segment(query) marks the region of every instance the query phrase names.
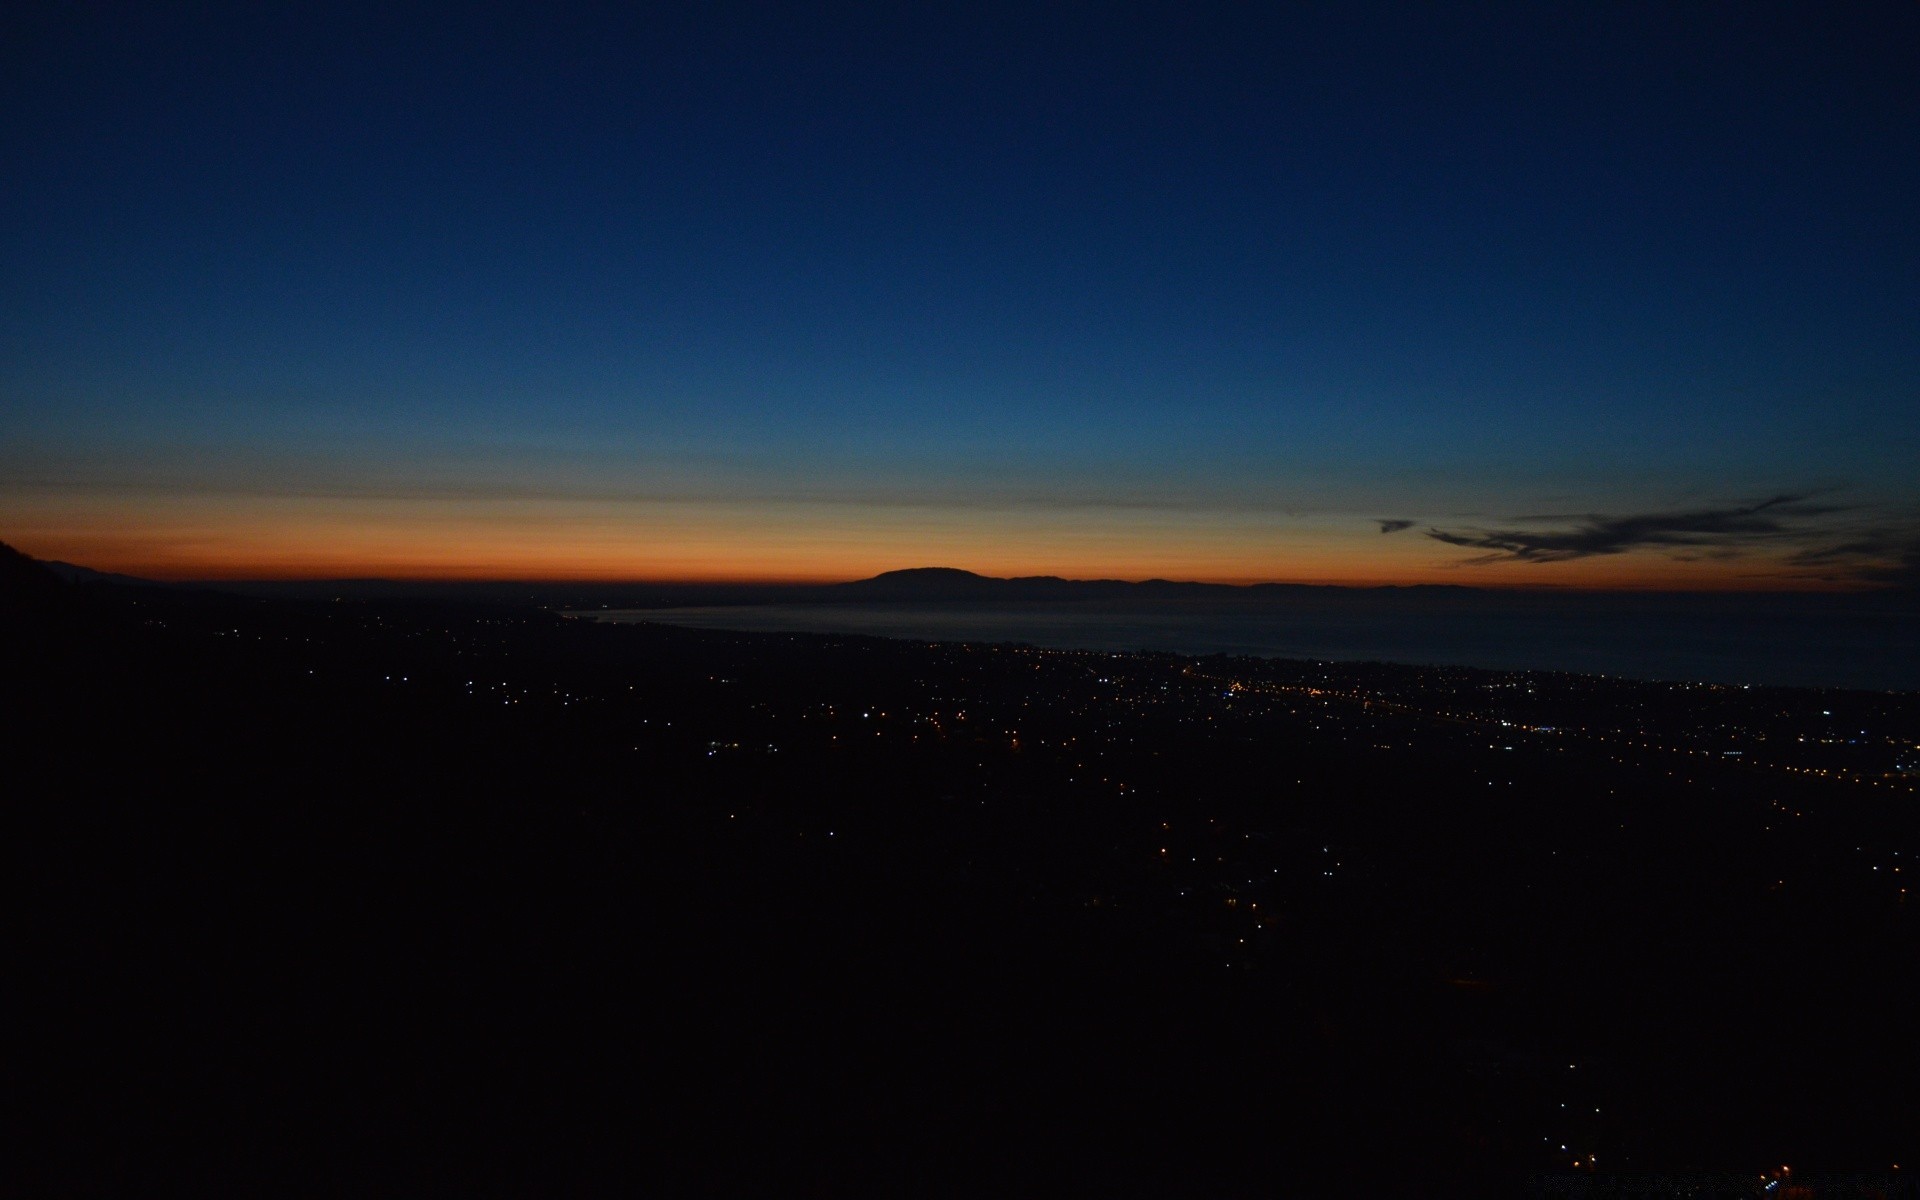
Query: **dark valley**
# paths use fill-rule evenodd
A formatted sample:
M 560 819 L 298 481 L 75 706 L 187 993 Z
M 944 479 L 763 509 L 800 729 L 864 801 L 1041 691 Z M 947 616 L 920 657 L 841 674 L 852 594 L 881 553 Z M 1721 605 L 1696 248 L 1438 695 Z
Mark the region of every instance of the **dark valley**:
M 5 1171 L 10 1195 L 117 1195 L 190 1187 L 211 1194 L 604 1194 L 1317 1196 L 1659 1194 L 1647 1180 L 1693 1174 L 1733 1194 L 1902 1194 L 1920 1120 L 1913 996 L 1920 995 L 1920 694 L 1643 683 L 1587 676 L 608 625 L 488 599 L 302 598 L 63 580 L 9 551 L 5 589 L 8 926 L 14 1125 L 38 1131 Z

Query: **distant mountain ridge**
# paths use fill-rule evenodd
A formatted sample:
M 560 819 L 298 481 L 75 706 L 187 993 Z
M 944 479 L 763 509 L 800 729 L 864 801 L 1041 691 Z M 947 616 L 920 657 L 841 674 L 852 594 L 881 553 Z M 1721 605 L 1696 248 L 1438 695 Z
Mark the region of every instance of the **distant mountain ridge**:
M 58 560 L 38 560 L 42 566 L 63 580 L 70 583 L 110 583 L 150 587 L 165 586 L 155 581 L 120 573 L 99 571 L 91 568 Z
M 184 584 L 163 582 L 56 560 L 38 560 L 12 550 L 17 557 L 66 583 L 164 587 L 184 586 L 261 595 L 346 595 L 391 598 L 409 595 L 550 603 L 597 603 L 628 593 L 639 603 L 674 603 L 936 602 L 1226 599 L 1351 592 L 1469 592 L 1479 590 L 1459 585 L 1385 585 L 1369 586 L 1287 583 L 1234 584 L 1168 580 L 1070 579 L 1053 575 L 994 577 L 955 567 L 933 566 L 898 569 L 860 580 L 822 584 L 741 583 L 689 583 L 669 581 L 414 580 L 373 577 L 272 580 L 218 580 Z
M 1016 601 L 1052 601 L 1132 599 L 1157 600 L 1243 597 L 1249 598 L 1351 589 L 1330 585 L 1283 583 L 1232 584 L 1150 579 L 1136 582 L 1112 579 L 1075 580 L 1056 576 L 992 577 L 952 567 L 923 567 L 889 571 L 868 579 L 817 588 L 823 598 L 842 599 L 944 602 L 993 600 Z M 1413 588 L 1388 586 L 1385 590 L 1467 591 L 1457 585 L 1417 585 Z

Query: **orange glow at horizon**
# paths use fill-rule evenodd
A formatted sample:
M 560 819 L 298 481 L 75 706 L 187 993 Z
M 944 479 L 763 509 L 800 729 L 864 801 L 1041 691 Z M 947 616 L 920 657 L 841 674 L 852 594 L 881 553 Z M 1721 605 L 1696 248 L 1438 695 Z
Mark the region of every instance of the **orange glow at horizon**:
M 162 580 L 381 578 L 412 580 L 518 580 L 638 582 L 835 583 L 908 567 L 952 566 L 994 576 L 1053 575 L 1070 578 L 1167 579 L 1228 583 L 1282 582 L 1363 586 L 1428 584 L 1607 590 L 1808 590 L 1833 586 L 1794 576 L 1761 558 L 1688 563 L 1652 553 L 1601 556 L 1560 563 L 1506 562 L 1463 567 L 1465 555 L 1412 531 L 1384 536 L 1356 515 L 1277 521 L 1269 516 L 1178 511 L 955 509 L 845 505 L 664 502 L 641 505 L 552 500 L 478 502 L 153 496 L 136 505 L 93 498 L 45 497 L 10 514 L 7 540 L 36 557 Z

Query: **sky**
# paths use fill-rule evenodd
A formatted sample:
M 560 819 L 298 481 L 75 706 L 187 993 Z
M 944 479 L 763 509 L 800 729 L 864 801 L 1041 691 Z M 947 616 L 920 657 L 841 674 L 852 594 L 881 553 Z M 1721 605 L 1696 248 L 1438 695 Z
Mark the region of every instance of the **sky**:
M 1920 586 L 1920 4 L 1561 4 L 125 5 L 28 2 L 0 20 L 0 538 L 41 557 L 160 578 L 306 577 L 831 580 L 936 564 L 1000 575 L 1700 589 Z

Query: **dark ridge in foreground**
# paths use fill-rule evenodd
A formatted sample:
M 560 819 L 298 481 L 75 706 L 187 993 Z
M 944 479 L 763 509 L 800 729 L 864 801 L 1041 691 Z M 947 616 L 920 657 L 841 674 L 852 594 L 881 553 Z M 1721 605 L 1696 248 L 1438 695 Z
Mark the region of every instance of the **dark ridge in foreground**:
M 1920 993 L 1920 930 L 1908 892 L 1920 845 L 1920 697 L 1649 685 L 1582 677 L 608 626 L 500 604 L 271 598 L 60 580 L 22 556 L 0 553 L 5 756 L 0 865 L 19 899 L 6 926 L 11 1152 L 0 1165 L 0 1194 L 1096 1196 L 1662 1195 L 1651 1179 L 1698 1172 L 1738 1196 L 1845 1170 L 1900 1196 L 1920 1115 L 1910 997 Z

